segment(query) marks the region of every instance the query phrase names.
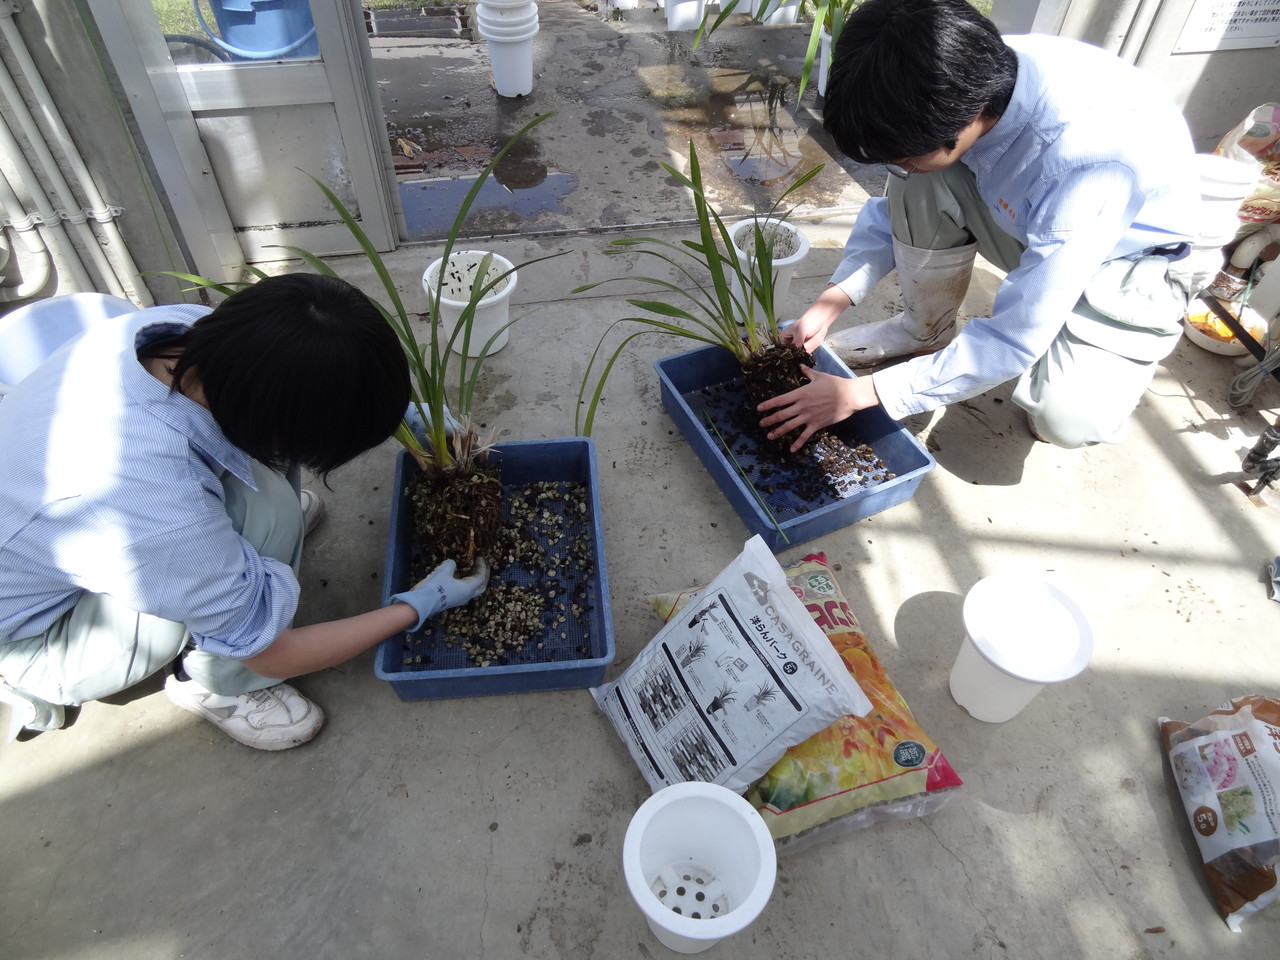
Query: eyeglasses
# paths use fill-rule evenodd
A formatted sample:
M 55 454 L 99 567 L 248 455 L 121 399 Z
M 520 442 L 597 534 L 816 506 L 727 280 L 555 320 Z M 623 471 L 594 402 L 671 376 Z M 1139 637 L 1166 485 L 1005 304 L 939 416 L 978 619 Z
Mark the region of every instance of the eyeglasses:
M 915 172 L 918 166 L 918 162 L 912 161 L 910 169 L 896 163 L 886 163 L 885 167 L 888 173 L 900 179 L 906 180 L 911 174 Z

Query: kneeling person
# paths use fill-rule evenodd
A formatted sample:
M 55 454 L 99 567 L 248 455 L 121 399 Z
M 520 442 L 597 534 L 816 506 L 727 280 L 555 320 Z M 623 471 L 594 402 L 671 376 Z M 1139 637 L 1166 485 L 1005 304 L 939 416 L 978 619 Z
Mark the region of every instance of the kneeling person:
M 487 570 L 457 580 L 452 560 L 384 608 L 325 623 L 293 628 L 302 542 L 322 507 L 318 497 L 297 487 L 301 466 L 321 477 L 392 436 L 410 401 L 409 371 L 397 335 L 360 290 L 336 278 L 294 273 L 261 281 L 229 297 L 213 310 L 195 305 L 162 306 L 96 322 L 77 340 L 54 354 L 0 402 L 0 449 L 24 453 L 0 459 L 0 698 L 11 706 L 10 734 L 62 727 L 66 707 L 114 694 L 175 663 L 164 690 L 177 705 L 214 723 L 238 741 L 259 749 L 286 749 L 311 739 L 323 724 L 323 712 L 281 679 L 334 666 L 485 590 Z

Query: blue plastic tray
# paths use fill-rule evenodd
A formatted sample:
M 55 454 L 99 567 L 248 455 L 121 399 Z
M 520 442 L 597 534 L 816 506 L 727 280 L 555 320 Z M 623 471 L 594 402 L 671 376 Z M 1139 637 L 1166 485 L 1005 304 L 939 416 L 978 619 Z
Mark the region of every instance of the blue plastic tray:
M 471 664 L 463 650 L 446 645 L 438 627 L 417 647 L 406 634 L 398 634 L 380 643 L 375 660 L 375 676 L 388 681 L 402 700 L 410 701 L 582 688 L 602 684 L 606 666 L 614 660 L 615 652 L 602 531 L 603 527 L 594 443 L 585 437 L 499 443 L 490 454 L 490 461 L 499 464 L 504 490 L 544 481 L 585 483 L 588 491 L 588 511 L 579 522 L 590 535 L 595 559 L 593 569 L 581 572 L 593 601 L 584 605 L 583 615 L 532 640 L 523 654 L 512 655 L 507 663 L 481 667 Z M 406 451 L 398 455 L 383 588 L 384 606 L 393 594 L 408 588 L 412 555 L 412 507 L 403 492 L 418 470 Z M 514 567 L 494 575 L 526 585 L 537 582 L 537 573 Z M 429 652 L 432 663 L 404 663 L 407 654 Z M 535 650 L 537 640 L 543 642 L 543 649 Z
M 936 462 L 918 440 L 888 416 L 880 406 L 858 412 L 829 430 L 849 445 L 869 444 L 895 477 L 837 500 L 833 495 L 818 502 L 804 502 L 793 491 L 780 486 L 774 491 L 752 490 L 697 411 L 702 407 L 698 397 L 706 388 L 741 382 L 741 370 L 733 355 L 722 347 L 708 346 L 656 361 L 663 405 L 753 535 L 758 533 L 776 553 L 880 512 L 909 499 Z M 853 372 L 825 345 L 815 355 L 817 370 L 851 378 Z M 758 493 L 778 522 L 773 520 L 756 499 Z

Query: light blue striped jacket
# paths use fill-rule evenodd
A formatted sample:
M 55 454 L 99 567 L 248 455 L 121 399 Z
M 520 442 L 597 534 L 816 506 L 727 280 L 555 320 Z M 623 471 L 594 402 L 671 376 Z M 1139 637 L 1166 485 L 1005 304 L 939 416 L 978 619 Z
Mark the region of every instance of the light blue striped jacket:
M 228 441 L 206 409 L 160 383 L 137 362 L 136 349 L 150 338 L 177 331 L 208 311 L 204 307 L 182 305 L 152 308 L 95 323 L 83 337 L 59 351 L 15 388 L 0 408 L 0 642 L 38 635 L 74 605 L 83 591 L 110 595 L 137 611 L 186 624 L 199 649 L 240 659 L 262 652 L 292 620 L 300 591 L 290 566 L 261 556 L 234 531 L 224 507 L 220 476 L 226 470 L 253 487 L 251 459 Z

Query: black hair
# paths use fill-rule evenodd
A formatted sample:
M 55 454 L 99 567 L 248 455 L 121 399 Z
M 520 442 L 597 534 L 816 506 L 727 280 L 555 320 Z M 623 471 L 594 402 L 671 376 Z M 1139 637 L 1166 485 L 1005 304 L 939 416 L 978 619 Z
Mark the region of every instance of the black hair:
M 1004 42 L 996 26 L 965 0 L 868 0 L 850 13 L 835 44 L 825 96 L 824 125 L 840 151 L 860 163 L 893 162 L 955 147 L 957 135 L 976 118 L 998 119 L 1007 108 L 1017 76 L 1017 56 Z
M 212 415 L 229 441 L 263 463 L 281 472 L 296 463 L 322 476 L 389 438 L 403 417 L 411 397 L 408 365 L 397 334 L 372 301 L 356 287 L 338 278 L 301 273 L 265 278 L 229 296 L 210 313 L 196 321 L 170 349 L 181 352 L 172 371 L 174 390 L 180 390 L 189 376 L 198 381 Z

